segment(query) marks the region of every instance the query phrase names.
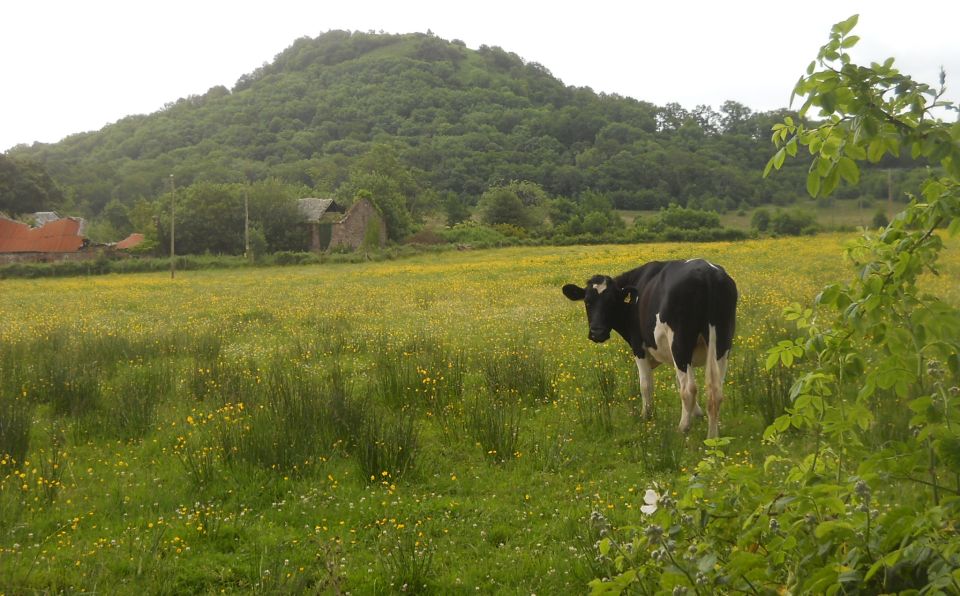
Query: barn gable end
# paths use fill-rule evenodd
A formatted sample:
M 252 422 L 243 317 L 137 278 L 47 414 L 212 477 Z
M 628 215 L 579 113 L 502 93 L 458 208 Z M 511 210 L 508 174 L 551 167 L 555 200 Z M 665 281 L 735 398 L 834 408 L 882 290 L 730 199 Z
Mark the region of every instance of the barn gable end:
M 347 212 L 343 218 L 332 226 L 329 249 L 344 248 L 356 249 L 362 247 L 369 226 L 375 226 L 378 246 L 385 246 L 387 237 L 386 227 L 381 215 L 372 202 L 366 198 L 361 198 Z

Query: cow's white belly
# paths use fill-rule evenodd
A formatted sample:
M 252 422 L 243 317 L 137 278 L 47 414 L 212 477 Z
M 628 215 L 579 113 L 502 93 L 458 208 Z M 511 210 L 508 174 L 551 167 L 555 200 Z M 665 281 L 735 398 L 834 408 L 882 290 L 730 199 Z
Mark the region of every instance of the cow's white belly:
M 673 353 L 671 348 L 673 340 L 674 332 L 671 326 L 660 320 L 659 313 L 656 316 L 656 324 L 654 330 L 655 347 L 647 347 L 647 351 L 650 356 L 657 361 L 663 363 L 674 363 Z M 692 356 L 692 362 L 693 366 L 703 366 L 706 361 L 706 343 L 703 337 L 700 335 Z

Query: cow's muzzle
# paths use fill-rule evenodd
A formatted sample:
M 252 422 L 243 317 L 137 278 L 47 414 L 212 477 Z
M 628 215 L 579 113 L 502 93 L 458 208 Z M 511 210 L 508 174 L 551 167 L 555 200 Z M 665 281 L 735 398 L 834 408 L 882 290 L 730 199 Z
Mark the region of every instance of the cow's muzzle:
M 590 340 L 599 343 L 605 342 L 610 336 L 610 331 L 602 329 L 590 329 L 588 336 Z

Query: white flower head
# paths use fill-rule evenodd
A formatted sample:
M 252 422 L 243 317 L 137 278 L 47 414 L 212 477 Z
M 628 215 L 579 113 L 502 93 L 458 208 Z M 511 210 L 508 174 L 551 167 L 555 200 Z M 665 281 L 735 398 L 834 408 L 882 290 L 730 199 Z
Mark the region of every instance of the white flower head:
M 648 515 L 652 514 L 657 510 L 659 501 L 661 497 L 654 489 L 647 489 L 644 495 L 644 505 L 640 507 L 641 512 Z

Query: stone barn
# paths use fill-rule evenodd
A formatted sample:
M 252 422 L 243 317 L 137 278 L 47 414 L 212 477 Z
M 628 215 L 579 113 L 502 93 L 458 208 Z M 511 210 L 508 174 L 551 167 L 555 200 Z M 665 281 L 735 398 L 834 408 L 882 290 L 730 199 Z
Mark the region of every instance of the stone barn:
M 328 249 L 344 248 L 357 249 L 361 247 L 368 235 L 372 241 L 375 237 L 376 246 L 381 247 L 385 245 L 387 239 L 386 226 L 382 216 L 374 204 L 368 198 L 361 198 L 351 206 L 344 216 L 332 226 Z
M 343 217 L 344 209 L 331 198 L 303 198 L 298 201 L 298 208 L 303 218 L 304 223 L 310 228 L 310 242 L 309 249 L 314 252 L 321 252 L 329 246 L 333 225 Z

